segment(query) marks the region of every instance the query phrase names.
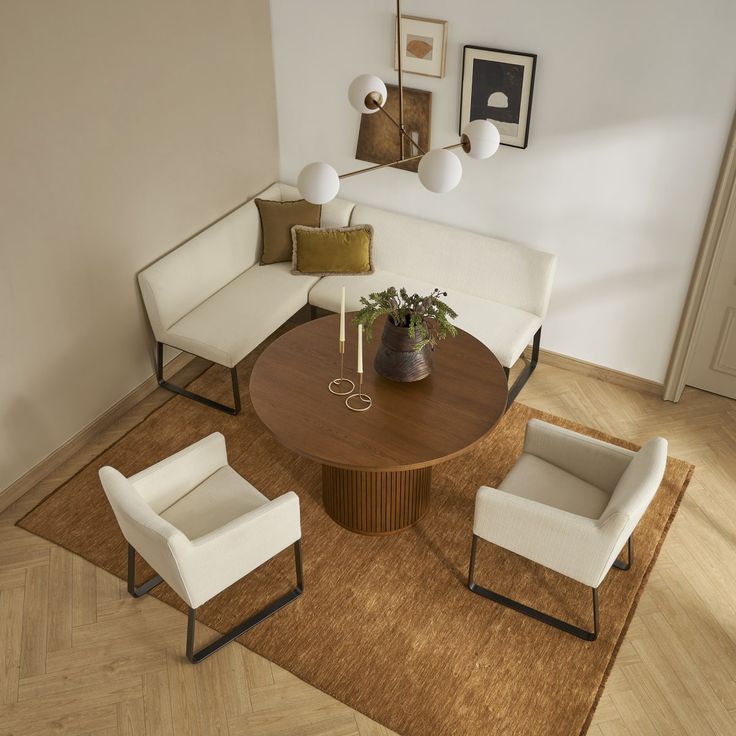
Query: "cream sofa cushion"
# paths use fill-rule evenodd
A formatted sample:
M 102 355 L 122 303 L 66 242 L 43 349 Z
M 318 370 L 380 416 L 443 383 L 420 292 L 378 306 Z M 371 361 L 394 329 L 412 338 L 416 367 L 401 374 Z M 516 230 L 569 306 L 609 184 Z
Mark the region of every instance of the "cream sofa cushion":
M 542 459 L 527 453 L 523 453 L 513 468 L 499 486 L 499 490 L 529 499 L 549 506 L 592 519 L 599 519 L 610 499 L 606 492 Z
M 394 273 L 409 274 L 414 278 L 432 283 L 447 291 L 454 290 L 473 296 L 501 303 L 544 318 L 547 312 L 557 257 L 551 254 L 459 229 L 358 204 L 353 208 L 351 224 L 370 223 L 374 229 L 374 260 L 376 268 Z
M 253 266 L 192 310 L 157 337 L 160 341 L 228 367 L 233 367 L 274 331 L 307 303 L 309 288 L 318 282 L 318 277 L 292 275 L 290 262 Z
M 203 536 L 248 513 L 268 503 L 268 499 L 227 464 L 218 470 L 159 514 L 160 516 L 184 533 L 188 539 L 193 540 Z
M 492 351 L 503 366 L 510 367 L 516 362 L 543 322 L 538 316 L 507 305 L 473 296 L 454 289 L 447 289 L 446 302 L 459 314 L 455 324 L 478 339 Z M 342 285 L 346 290 L 346 310 L 355 311 L 360 309 L 360 297 L 376 291 L 384 290 L 390 286 L 405 287 L 409 293 L 429 293 L 436 287 L 441 287 L 441 277 L 431 282 L 387 271 L 377 271 L 371 275 L 343 277 L 335 275 L 323 278 L 309 291 L 309 304 L 333 312 L 339 311 Z
M 262 246 L 260 220 L 255 202 L 251 200 L 172 251 L 141 272 L 138 277 L 143 298 L 156 339 L 162 342 L 161 336 L 164 331 L 239 275 L 257 263 Z M 259 195 L 266 199 L 280 197 L 280 187 L 276 183 Z
M 173 250 L 139 273 L 138 278 L 143 298 L 154 335 L 157 340 L 181 349 L 188 350 L 185 346 L 167 341 L 166 331 L 185 316 L 258 262 L 262 247 L 262 237 L 260 219 L 254 199 L 246 203 Z M 339 199 L 322 206 L 321 226 L 326 227 L 347 227 L 354 204 Z M 278 201 L 289 201 L 301 198 L 296 188 L 276 182 L 257 196 L 262 199 Z M 269 333 L 263 333 L 262 340 Z M 224 346 L 213 345 L 216 349 Z

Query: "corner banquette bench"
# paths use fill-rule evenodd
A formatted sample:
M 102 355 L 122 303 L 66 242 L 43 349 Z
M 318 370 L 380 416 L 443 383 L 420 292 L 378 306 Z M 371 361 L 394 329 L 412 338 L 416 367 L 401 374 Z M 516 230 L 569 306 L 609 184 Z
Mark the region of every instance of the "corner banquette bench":
M 439 224 L 337 199 L 322 207 L 321 226 L 342 227 L 352 224 L 370 223 L 374 228 L 373 257 L 375 272 L 369 275 L 317 277 L 291 274 L 292 263 L 260 265 L 261 229 L 258 210 L 253 199 L 138 273 L 140 288 L 157 345 L 157 378 L 160 386 L 234 415 L 241 410 L 236 367 L 256 346 L 305 305 L 338 312 L 341 286 L 345 285 L 347 310 L 359 310 L 359 297 L 392 285 L 422 294 L 438 287 L 448 292 L 447 301 L 459 314 L 456 324 L 483 342 L 496 356 L 507 372 L 533 340 L 532 358 L 509 391 L 509 405 L 536 366 L 542 325 L 547 310 L 556 262 L 554 255 Z M 169 383 L 163 376 L 163 345 L 174 347 L 231 368 L 234 406 L 229 407 Z M 277 182 L 258 196 L 284 202 L 301 198 L 296 188 Z

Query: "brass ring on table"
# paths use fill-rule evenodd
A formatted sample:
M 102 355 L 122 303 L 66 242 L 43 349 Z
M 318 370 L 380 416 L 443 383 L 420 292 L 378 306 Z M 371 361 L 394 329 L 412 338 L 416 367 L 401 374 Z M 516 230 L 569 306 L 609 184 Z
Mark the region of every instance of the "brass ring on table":
M 342 396 L 346 396 L 352 393 L 355 389 L 355 385 L 353 381 L 349 379 L 342 377 L 344 378 L 335 378 L 328 384 L 328 388 L 330 392 L 336 395 Z M 349 388 L 345 391 L 335 390 L 343 384 L 349 384 Z
M 360 412 L 367 411 L 372 405 L 372 398 L 369 396 L 361 392 L 359 393 L 354 393 L 349 396 L 345 399 L 345 403 L 347 407 L 351 410 L 356 412 Z M 361 407 L 355 407 L 351 405 L 350 401 L 356 397 L 366 405 Z

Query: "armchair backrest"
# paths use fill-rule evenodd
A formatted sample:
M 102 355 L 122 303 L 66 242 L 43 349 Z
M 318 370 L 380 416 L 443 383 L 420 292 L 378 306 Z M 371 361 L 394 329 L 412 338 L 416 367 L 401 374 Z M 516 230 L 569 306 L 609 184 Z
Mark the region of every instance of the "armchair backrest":
M 658 489 L 663 477 L 666 465 L 668 444 L 666 440 L 660 437 L 655 437 L 647 442 L 632 458 L 613 491 L 608 504 L 601 518 L 602 522 L 617 512 L 629 516 L 628 528 L 632 531 L 647 509 Z
M 156 514 L 161 513 L 221 468 L 228 464 L 225 437 L 219 432 L 215 432 L 129 478 L 130 482 L 142 498 Z
M 98 471 L 101 482 L 124 537 L 139 553 L 171 586 L 182 597 L 188 600 L 189 596 L 176 559 L 177 553 L 189 545 L 189 541 L 183 533 L 155 513 L 129 480 L 117 470 L 109 466 L 105 466 Z

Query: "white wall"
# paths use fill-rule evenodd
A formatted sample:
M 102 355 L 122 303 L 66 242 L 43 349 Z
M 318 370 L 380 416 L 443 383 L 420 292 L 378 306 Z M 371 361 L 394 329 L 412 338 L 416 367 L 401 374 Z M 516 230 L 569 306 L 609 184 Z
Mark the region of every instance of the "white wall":
M 437 147 L 457 141 L 462 49 L 464 44 L 538 53 L 529 147 L 525 150 L 504 147 L 489 161 L 475 162 L 461 155 L 465 174 L 459 188 L 445 196 L 426 192 L 413 174 L 390 169 L 345 180 L 340 196 L 524 243 L 559 255 L 558 276 L 542 344 L 551 350 L 662 382 L 734 108 L 736 83 L 736 4 L 731 0 L 554 0 L 455 0 L 405 0 L 403 13 L 449 20 L 447 75 L 441 80 L 407 74 L 405 85 L 433 91 L 432 142 Z M 302 166 L 314 160 L 327 160 L 343 173 L 358 166 L 353 158 L 360 117 L 348 104 L 345 92 L 354 75 L 370 72 L 395 83 L 392 59 L 394 4 L 391 0 L 271 0 L 282 178 L 293 183 Z
M 279 174 L 268 1 L 219 0 L 207 4 L 198 0 L 3 0 L 0 4 L 0 376 L 0 490 L 8 485 L 153 374 L 152 340 L 139 295 L 136 272 L 273 181 Z

